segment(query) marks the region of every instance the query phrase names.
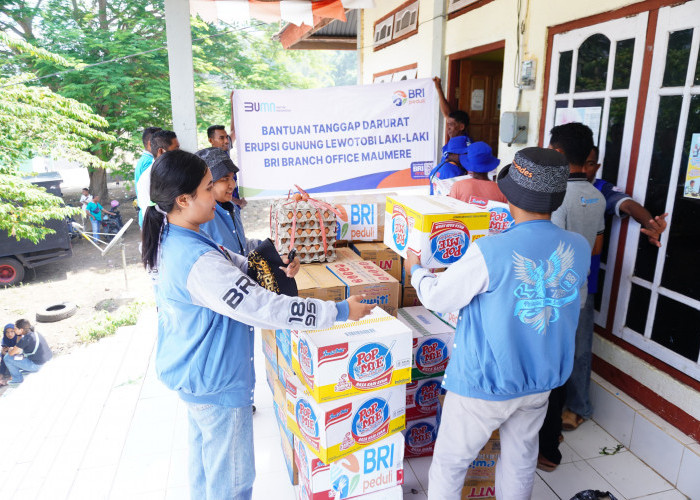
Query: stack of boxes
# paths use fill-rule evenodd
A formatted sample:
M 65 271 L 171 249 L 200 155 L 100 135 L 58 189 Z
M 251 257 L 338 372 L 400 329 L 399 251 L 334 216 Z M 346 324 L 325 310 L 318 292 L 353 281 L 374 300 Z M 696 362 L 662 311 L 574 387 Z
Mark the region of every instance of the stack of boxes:
M 300 497 L 306 499 L 331 498 L 337 493 L 340 498 L 355 497 L 403 484 L 403 439 L 400 432 L 405 426 L 406 383 L 410 382 L 412 363 L 412 334 L 405 325 L 381 309 L 375 308 L 369 316 L 359 321 L 339 323 L 326 330 L 304 331 L 291 330 L 292 373 L 285 373 L 287 427 L 295 436 L 295 461 L 299 471 Z
M 444 373 L 450 358 L 454 336 L 454 329 L 439 319 L 422 306 L 417 306 L 400 309 L 398 319 L 412 330 L 412 381 L 407 388 L 406 406 L 405 457 L 432 456 L 439 426 L 438 411 L 438 399 L 442 392 L 441 386 Z

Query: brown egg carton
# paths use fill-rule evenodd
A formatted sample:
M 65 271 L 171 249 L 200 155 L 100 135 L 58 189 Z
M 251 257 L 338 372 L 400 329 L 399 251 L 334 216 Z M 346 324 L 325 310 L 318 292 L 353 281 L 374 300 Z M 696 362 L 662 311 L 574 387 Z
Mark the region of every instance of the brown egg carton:
M 294 245 L 310 245 L 319 244 L 323 245 L 323 238 L 319 236 L 320 237 L 306 237 L 302 236 L 294 239 Z M 291 238 L 287 236 L 281 236 L 277 239 L 279 239 L 281 245 L 289 245 Z M 335 237 L 331 236 L 326 238 L 326 244 L 329 246 L 334 245 L 335 241 Z
M 325 232 L 327 238 L 330 237 L 334 237 L 336 232 L 336 225 L 326 224 L 323 230 L 319 227 L 299 227 L 299 224 L 295 229 L 295 239 L 304 237 L 309 238 L 317 237 L 322 239 L 322 231 Z M 283 225 L 280 237 L 284 239 L 288 239 L 291 238 L 292 230 L 291 225 Z
M 324 253 L 322 244 L 318 249 L 314 248 L 317 246 L 299 245 L 294 244 L 301 263 L 324 262 L 333 262 L 337 258 L 335 249 L 329 245 L 327 251 Z M 288 248 L 286 247 L 283 255 L 286 255 Z
M 271 219 L 281 221 L 287 220 L 290 224 L 296 216 L 297 223 L 313 221 L 319 222 L 318 214 L 320 211 L 323 222 L 335 222 L 336 216 L 331 210 L 323 208 L 318 208 L 308 201 L 299 201 L 295 202 L 291 200 L 284 199 L 275 201 L 271 206 Z

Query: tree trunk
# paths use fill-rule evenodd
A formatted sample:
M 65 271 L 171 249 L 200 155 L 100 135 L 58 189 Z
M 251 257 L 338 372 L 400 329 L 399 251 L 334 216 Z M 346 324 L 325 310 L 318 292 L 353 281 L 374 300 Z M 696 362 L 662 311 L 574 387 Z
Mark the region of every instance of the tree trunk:
M 90 184 L 90 193 L 94 196 L 99 194 L 100 200 L 100 204 L 103 206 L 109 206 L 107 182 L 107 171 L 103 168 L 95 168 L 89 170 Z

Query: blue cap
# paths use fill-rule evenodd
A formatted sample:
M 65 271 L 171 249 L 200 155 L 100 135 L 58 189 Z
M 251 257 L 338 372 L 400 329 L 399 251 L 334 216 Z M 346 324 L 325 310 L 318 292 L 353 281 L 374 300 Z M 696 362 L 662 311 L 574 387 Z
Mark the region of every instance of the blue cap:
M 460 155 L 460 163 L 467 171 L 483 173 L 489 172 L 496 168 L 500 163 L 500 161 L 492 155 L 492 148 L 484 142 L 479 141 L 471 144 L 468 149 L 468 153 Z
M 442 147 L 443 157 L 451 153 L 458 154 L 462 154 L 467 153 L 468 149 L 467 136 L 462 135 L 460 136 L 456 136 L 450 139 L 446 145 Z

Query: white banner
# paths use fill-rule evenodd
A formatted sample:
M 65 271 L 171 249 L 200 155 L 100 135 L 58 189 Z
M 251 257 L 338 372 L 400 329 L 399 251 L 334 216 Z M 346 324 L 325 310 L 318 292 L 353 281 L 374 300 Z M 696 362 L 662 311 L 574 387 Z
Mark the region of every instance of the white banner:
M 433 83 L 429 78 L 392 83 L 304 90 L 238 90 L 234 94 L 235 131 L 240 171 L 238 177 L 242 196 L 249 198 L 286 195 L 297 184 L 311 193 L 393 188 L 427 184 L 427 177 L 435 161 L 435 118 L 437 110 Z

